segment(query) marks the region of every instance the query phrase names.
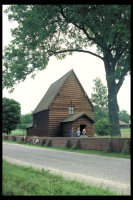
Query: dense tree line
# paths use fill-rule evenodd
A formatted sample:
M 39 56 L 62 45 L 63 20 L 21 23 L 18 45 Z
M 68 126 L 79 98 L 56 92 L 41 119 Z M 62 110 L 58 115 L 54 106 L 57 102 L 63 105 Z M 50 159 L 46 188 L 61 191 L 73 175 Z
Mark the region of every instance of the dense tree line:
M 94 120 L 97 122 L 94 125 L 94 132 L 101 136 L 104 135 L 109 135 L 111 134 L 110 127 L 109 117 L 108 108 L 107 87 L 103 85 L 103 84 L 99 77 L 96 77 L 93 82 L 94 82 L 93 93 L 91 95 L 91 100 L 95 107 L 94 116 Z M 130 122 L 130 117 L 131 117 L 127 112 L 126 110 L 121 110 L 123 111 L 119 111 L 119 121 L 121 121 L 125 122 L 129 124 Z
M 96 77 L 93 82 L 94 82 L 93 93 L 92 92 L 91 97 L 90 99 L 94 105 L 95 107 L 94 115 L 94 119 L 96 122 L 100 120 L 101 120 L 102 117 L 107 118 L 109 118 L 108 109 L 108 100 L 107 87 L 103 85 L 103 84 L 100 78 L 98 77 Z M 127 112 L 126 110 L 122 110 L 118 112 L 119 116 L 119 121 L 121 121 L 125 122 L 129 124 L 130 119 L 131 117 Z
M 31 113 L 33 112 L 23 115 L 21 115 L 21 107 L 20 103 L 16 101 L 13 99 L 9 99 L 5 97 L 3 97 L 2 102 L 2 133 L 7 133 L 7 135 L 11 133 L 11 131 L 12 131 L 18 128 L 19 129 L 25 129 L 31 122 L 32 124 L 32 117 Z
M 7 135 L 11 133 L 11 131 L 16 129 L 17 128 L 17 124 L 21 124 L 22 123 L 21 114 L 21 108 L 20 103 L 16 101 L 13 99 L 9 99 L 5 97 L 2 100 L 2 133 L 7 133 Z
M 33 112 L 31 111 L 32 112 L 24 115 L 21 115 L 22 123 L 17 125 L 17 128 L 20 129 L 26 129 L 27 126 L 32 123 L 33 118 L 31 114 Z

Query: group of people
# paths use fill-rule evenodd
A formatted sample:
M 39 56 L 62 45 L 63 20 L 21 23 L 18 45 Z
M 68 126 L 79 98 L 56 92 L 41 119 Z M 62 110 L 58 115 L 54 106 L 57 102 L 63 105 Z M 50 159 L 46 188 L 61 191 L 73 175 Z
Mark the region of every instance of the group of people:
M 86 133 L 86 129 L 84 128 L 82 131 L 83 137 L 85 137 Z M 78 127 L 77 136 L 80 137 L 81 132 L 79 128 Z M 72 130 L 70 132 L 71 137 L 73 137 L 73 133 L 74 131 L 72 127 Z

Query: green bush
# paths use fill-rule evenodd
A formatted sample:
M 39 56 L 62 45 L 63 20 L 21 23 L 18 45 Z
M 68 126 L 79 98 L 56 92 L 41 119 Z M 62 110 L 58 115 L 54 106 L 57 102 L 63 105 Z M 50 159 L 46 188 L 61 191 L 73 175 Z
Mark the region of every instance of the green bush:
M 127 143 L 125 146 L 125 152 L 126 154 L 130 154 L 130 147 Z
M 17 127 L 17 129 L 21 129 L 25 130 L 26 128 L 29 124 L 18 124 Z
M 102 118 L 95 123 L 94 128 L 94 132 L 98 135 L 104 136 L 105 135 L 111 135 L 110 126 L 109 118 L 103 118 L 105 117 Z

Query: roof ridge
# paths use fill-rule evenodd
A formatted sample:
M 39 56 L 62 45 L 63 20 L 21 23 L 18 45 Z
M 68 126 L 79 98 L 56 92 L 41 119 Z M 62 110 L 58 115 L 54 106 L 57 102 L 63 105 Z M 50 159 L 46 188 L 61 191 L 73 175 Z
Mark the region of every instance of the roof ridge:
M 70 71 L 69 71 L 59 79 L 50 85 L 47 91 L 41 100 L 36 107 L 32 113 L 32 115 L 36 113 L 44 110 L 48 110 L 49 107 L 58 93 L 60 89 L 70 74 L 73 70 L 72 68 Z M 51 98 L 48 98 L 49 94 L 51 94 L 53 95 L 49 97 Z M 44 104 L 44 98 L 45 100 L 45 107 Z M 59 84 L 59 88 L 57 85 Z M 56 85 L 57 87 L 55 88 Z
M 72 69 L 69 71 L 60 78 L 54 82 L 49 86 L 51 86 L 57 82 L 58 81 L 65 76 L 71 71 L 74 69 Z
M 124 124 L 122 125 L 126 124 L 125 125 L 127 124 L 128 126 L 129 124 L 123 121 L 119 120 L 119 123 L 123 123 L 120 125 Z
M 57 95 L 64 84 L 66 80 L 67 80 L 71 73 L 73 73 L 78 82 L 82 89 L 85 93 L 87 97 L 87 98 L 91 104 L 93 109 L 94 109 L 94 107 L 89 98 L 87 94 L 79 80 L 73 69 L 72 69 L 69 71 L 64 75 L 60 78 L 50 85 L 47 91 L 44 95 L 41 100 L 36 107 L 32 113 L 32 115 L 39 112 L 44 110 L 48 110 L 50 106 L 54 100 L 56 96 Z

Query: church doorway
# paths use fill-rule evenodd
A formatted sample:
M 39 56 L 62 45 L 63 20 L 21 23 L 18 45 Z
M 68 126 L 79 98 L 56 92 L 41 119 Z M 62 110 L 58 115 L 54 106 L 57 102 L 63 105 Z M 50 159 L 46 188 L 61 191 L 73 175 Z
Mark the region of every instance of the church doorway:
M 87 127 L 85 126 L 87 125 L 80 125 L 80 131 L 82 136 L 82 130 Z

